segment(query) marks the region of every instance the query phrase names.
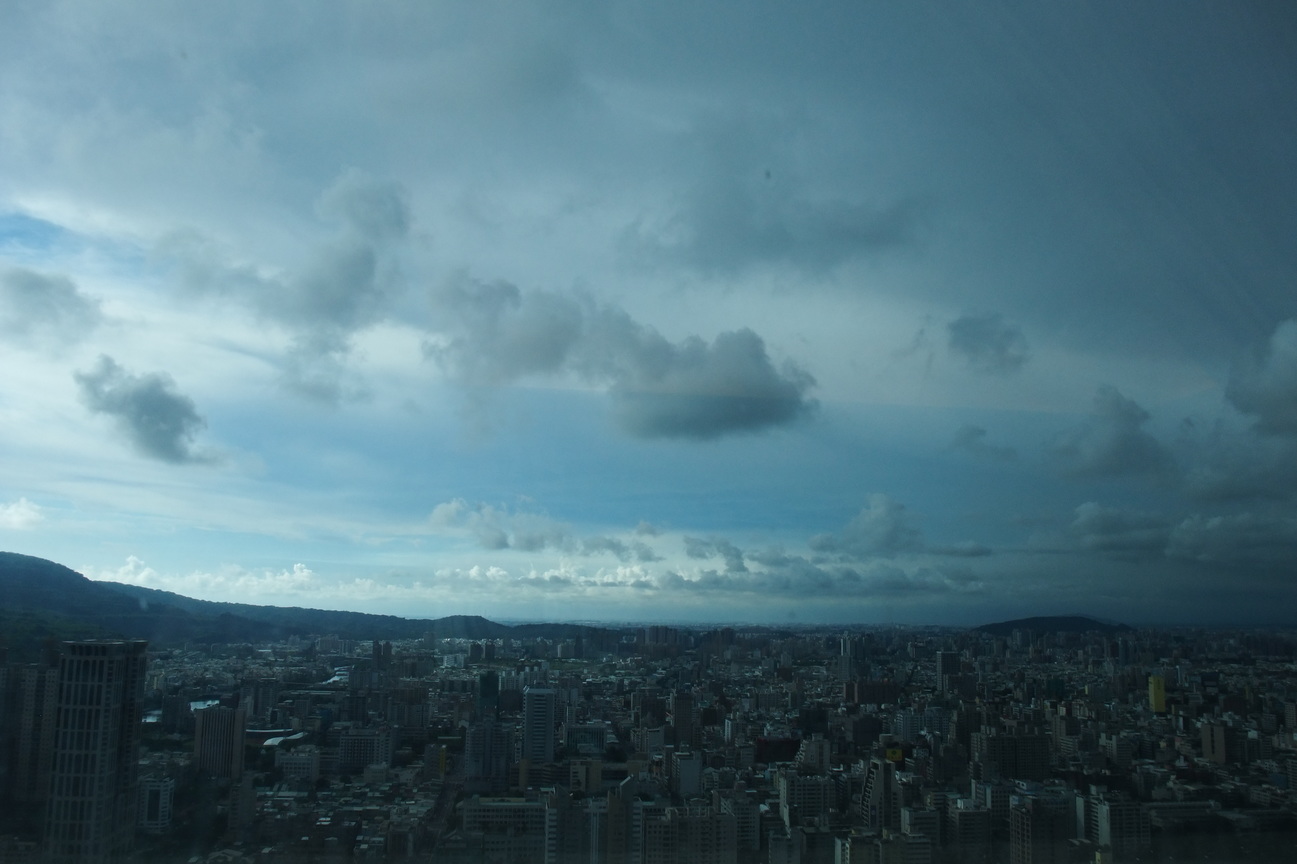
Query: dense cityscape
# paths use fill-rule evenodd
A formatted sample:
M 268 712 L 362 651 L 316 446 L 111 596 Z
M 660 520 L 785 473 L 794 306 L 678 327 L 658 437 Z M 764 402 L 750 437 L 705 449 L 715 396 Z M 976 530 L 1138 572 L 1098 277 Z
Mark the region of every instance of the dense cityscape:
M 3 669 L 0 862 L 88 861 L 323 862 L 433 861 L 444 862 L 875 864 L 1287 860 L 1297 836 L 1297 637 L 1258 631 L 1138 630 L 1081 619 L 1031 619 L 977 630 L 893 626 L 867 629 L 585 628 L 575 638 L 350 640 L 328 635 L 264 644 L 193 644 L 156 650 L 142 640 L 50 642 L 40 663 L 7 662 Z
M 163 3 L 156 0 L 0 2 L 0 864 L 1265 864 L 1297 862 L 1297 2 L 1037 1 L 686 0 Z

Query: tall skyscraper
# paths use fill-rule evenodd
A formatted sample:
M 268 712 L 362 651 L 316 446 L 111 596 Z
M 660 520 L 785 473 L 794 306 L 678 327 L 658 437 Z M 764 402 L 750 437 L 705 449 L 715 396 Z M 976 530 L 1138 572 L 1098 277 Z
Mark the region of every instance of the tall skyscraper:
M 3 743 L 8 759 L 7 782 L 3 791 L 12 803 L 44 806 L 48 798 L 58 690 L 58 669 L 56 665 L 31 665 L 8 669 L 6 714 L 9 733 Z
M 694 746 L 694 702 L 693 693 L 686 691 L 678 691 L 671 694 L 669 701 L 669 706 L 671 723 L 674 733 L 674 743 L 679 747 L 688 748 Z
M 505 790 L 512 753 L 512 735 L 493 717 L 488 717 L 468 726 L 465 738 L 465 787 L 474 792 L 496 793 Z
M 952 651 L 941 651 L 936 654 L 937 663 L 936 667 L 938 688 L 943 691 L 948 691 L 954 689 L 952 678 L 956 680 L 961 673 L 961 662 L 959 653 Z
M 244 758 L 244 740 L 246 729 L 245 711 L 241 708 L 214 705 L 195 711 L 195 766 L 199 773 L 216 777 L 238 779 L 242 774 Z
M 146 668 L 146 641 L 115 641 L 65 642 L 60 655 L 50 792 L 45 829 L 46 859 L 61 864 L 100 864 L 124 857 L 132 849 L 136 822 L 138 795 L 137 768 L 141 702 Z
M 554 734 L 557 699 L 557 694 L 553 689 L 533 687 L 524 690 L 523 721 L 523 743 L 521 756 L 534 764 L 554 762 L 555 750 Z

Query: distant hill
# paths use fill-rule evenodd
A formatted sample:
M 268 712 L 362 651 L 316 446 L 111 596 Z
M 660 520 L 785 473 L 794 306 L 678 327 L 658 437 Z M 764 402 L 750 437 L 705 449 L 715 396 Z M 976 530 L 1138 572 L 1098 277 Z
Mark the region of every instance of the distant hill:
M 1108 623 L 1082 616 L 1045 616 L 1020 619 L 983 625 L 973 629 L 979 632 L 983 632 L 998 636 L 1010 636 L 1016 630 L 1028 631 L 1037 633 L 1048 632 L 1106 632 L 1110 633 L 1131 631 L 1135 628 L 1119 623 Z
M 533 624 L 511 627 L 477 616 L 453 616 L 429 620 L 351 612 L 204 601 L 165 591 L 118 583 L 94 581 L 62 565 L 36 557 L 0 551 L 0 647 L 8 647 L 11 657 L 30 657 L 46 639 L 143 638 L 155 644 L 264 642 L 299 636 L 331 634 L 348 639 L 410 639 L 432 634 L 434 638 L 486 639 L 544 637 L 554 639 L 583 637 L 595 645 L 608 639 L 613 631 L 581 625 Z

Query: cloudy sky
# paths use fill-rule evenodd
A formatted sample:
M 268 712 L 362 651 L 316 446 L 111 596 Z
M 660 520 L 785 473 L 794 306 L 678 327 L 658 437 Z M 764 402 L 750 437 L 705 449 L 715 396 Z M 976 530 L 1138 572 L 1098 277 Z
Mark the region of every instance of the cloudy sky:
M 696 3 L 0 3 L 0 548 L 54 559 L 89 575 L 217 599 L 430 616 L 467 613 L 503 619 L 977 623 L 1031 614 L 1088 614 L 1137 623 L 1283 622 L 1297 597 L 1297 16 L 1286 2 Z

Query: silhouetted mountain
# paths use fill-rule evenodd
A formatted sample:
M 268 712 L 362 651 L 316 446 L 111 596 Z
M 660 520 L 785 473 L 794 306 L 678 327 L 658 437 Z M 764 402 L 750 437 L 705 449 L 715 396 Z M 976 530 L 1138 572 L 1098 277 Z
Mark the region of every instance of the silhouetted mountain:
M 435 638 L 486 639 L 544 637 L 554 639 L 583 637 L 594 642 L 607 638 L 610 630 L 582 625 L 532 624 L 509 627 L 478 616 L 451 616 L 439 619 L 413 619 L 363 613 L 205 601 L 151 588 L 91 580 L 62 565 L 37 557 L 0 552 L 0 645 L 8 643 L 12 653 L 25 653 L 46 639 L 117 637 L 144 638 L 155 644 L 257 642 L 273 641 L 295 636 L 332 634 L 347 639 L 412 639 L 430 634 Z
M 1029 631 L 1034 633 L 1055 632 L 1123 632 L 1134 630 L 1126 624 L 1104 622 L 1082 616 L 1041 616 L 983 625 L 973 629 L 977 631 L 999 636 L 1011 636 L 1014 630 Z

